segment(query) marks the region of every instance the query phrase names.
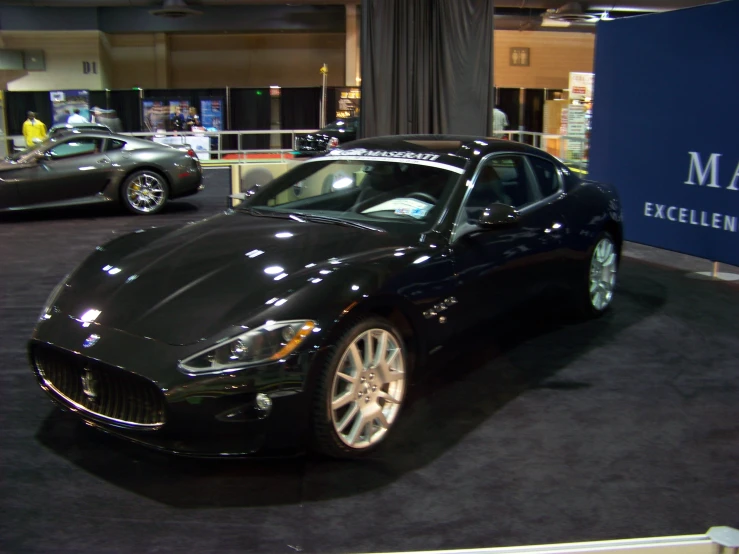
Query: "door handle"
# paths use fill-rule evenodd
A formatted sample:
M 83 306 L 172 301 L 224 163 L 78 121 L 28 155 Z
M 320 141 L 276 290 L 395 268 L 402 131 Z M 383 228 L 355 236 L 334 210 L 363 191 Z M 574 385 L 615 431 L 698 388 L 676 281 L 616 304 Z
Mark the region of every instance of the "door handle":
M 98 160 L 98 162 L 96 163 L 102 164 L 106 164 L 110 163 L 110 160 L 106 158 L 105 158 Z

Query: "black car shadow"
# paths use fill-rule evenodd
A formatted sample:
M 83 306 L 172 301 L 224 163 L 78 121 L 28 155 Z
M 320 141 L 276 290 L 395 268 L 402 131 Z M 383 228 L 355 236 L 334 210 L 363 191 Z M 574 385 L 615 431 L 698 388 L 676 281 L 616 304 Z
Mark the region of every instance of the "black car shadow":
M 310 455 L 284 459 L 201 460 L 175 457 L 136 446 L 89 428 L 72 415 L 54 410 L 44 422 L 36 437 L 46 447 L 102 480 L 162 503 L 181 508 L 234 507 L 297 504 L 357 495 L 386 486 L 408 474 L 432 463 L 516 398 L 533 389 L 548 388 L 564 395 L 576 395 L 589 388 L 589 383 L 557 378 L 557 373 L 593 349 L 613 342 L 615 336 L 660 309 L 666 300 L 666 290 L 658 277 L 630 263 L 622 272 L 622 281 L 612 311 L 598 319 L 576 324 L 562 317 L 561 300 L 538 301 L 501 323 L 486 325 L 448 347 L 456 351 L 445 361 L 430 364 L 428 376 L 411 388 L 404 411 L 386 444 L 373 457 L 357 461 L 338 461 Z

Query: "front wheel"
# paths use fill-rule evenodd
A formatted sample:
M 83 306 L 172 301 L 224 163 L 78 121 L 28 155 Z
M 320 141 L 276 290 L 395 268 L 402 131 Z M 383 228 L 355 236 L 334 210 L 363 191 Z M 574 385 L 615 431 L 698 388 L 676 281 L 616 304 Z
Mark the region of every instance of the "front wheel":
M 401 336 L 388 321 L 378 317 L 370 317 L 352 326 L 337 343 L 336 348 L 328 358 L 319 378 L 314 407 L 312 424 L 315 450 L 326 455 L 341 458 L 356 458 L 367 454 L 375 449 L 385 439 L 396 420 L 400 411 L 407 387 L 406 352 Z
M 153 171 L 146 170 L 136 172 L 127 177 L 121 188 L 121 192 L 122 200 L 126 208 L 132 213 L 150 215 L 159 212 L 164 206 L 168 197 L 167 185 L 163 176 Z
M 603 233 L 595 243 L 590 253 L 587 264 L 580 273 L 575 291 L 576 308 L 580 315 L 586 317 L 597 317 L 606 311 L 610 306 L 612 301 L 617 278 L 618 264 L 618 252 L 613 239 L 609 233 Z

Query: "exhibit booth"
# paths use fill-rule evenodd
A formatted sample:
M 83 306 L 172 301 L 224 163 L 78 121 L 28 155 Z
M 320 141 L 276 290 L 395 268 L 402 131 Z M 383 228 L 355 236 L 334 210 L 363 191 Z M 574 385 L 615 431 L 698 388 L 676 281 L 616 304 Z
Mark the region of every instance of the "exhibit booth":
M 735 24 L 739 19 L 739 1 L 733 0 L 674 11 L 599 23 L 595 57 L 595 73 L 597 77 L 597 105 L 594 112 L 589 171 L 592 178 L 617 185 L 623 203 L 625 239 L 718 262 L 739 266 L 739 152 L 737 138 L 739 73 L 735 71 L 739 40 Z

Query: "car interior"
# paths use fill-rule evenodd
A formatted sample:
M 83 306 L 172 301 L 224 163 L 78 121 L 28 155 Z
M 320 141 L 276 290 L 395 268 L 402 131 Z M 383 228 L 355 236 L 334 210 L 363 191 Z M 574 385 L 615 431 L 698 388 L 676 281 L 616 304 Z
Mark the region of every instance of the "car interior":
M 424 210 L 415 214 L 417 219 L 427 219 L 439 204 L 444 193 L 450 189 L 449 185 L 458 180 L 459 175 L 442 169 L 416 164 L 389 162 L 376 163 L 348 162 L 335 162 L 323 167 L 298 183 L 267 200 L 267 206 L 284 208 L 331 211 L 378 215 L 382 217 L 405 217 L 400 208 L 377 209 L 384 203 L 401 199 L 414 199 L 423 204 Z

